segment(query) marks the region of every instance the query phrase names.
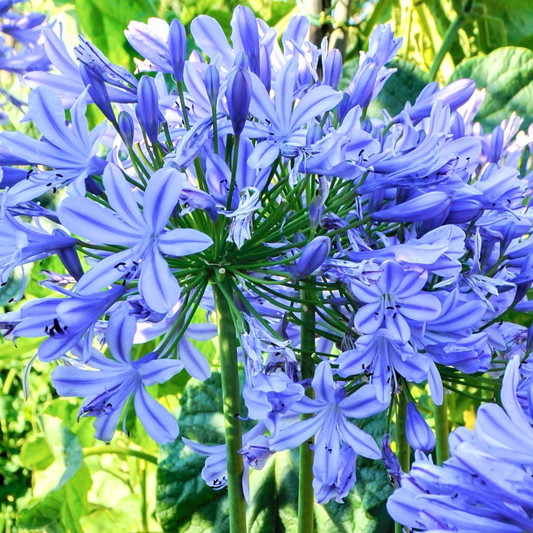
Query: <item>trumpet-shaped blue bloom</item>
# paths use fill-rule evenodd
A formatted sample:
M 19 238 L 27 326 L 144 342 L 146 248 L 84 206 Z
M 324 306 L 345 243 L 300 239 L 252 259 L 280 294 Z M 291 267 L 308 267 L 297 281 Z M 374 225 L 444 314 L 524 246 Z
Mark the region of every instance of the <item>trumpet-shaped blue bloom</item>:
M 146 387 L 158 383 L 164 383 L 182 370 L 184 364 L 174 359 L 157 359 L 157 353 L 150 353 L 135 361 L 131 359 L 131 351 L 136 323 L 134 317 L 121 315 L 112 315 L 107 331 L 107 341 L 113 359 L 106 357 L 95 349 L 92 350 L 87 366 L 82 366 L 75 360 L 65 358 L 66 366 L 61 366 L 54 369 L 51 376 L 53 385 L 61 396 L 80 396 L 85 397 L 78 416 L 95 416 L 95 437 L 106 442 L 111 441 L 123 410 L 133 395 L 133 403 L 136 413 L 147 432 L 155 441 L 161 444 L 175 440 L 180 432 L 176 419 L 158 402 L 147 393 Z
M 375 460 L 382 455 L 373 438 L 349 421 L 347 417 L 363 418 L 382 411 L 386 406 L 377 401 L 373 387 L 363 387 L 349 397 L 343 387 L 335 387 L 332 370 L 329 362 L 324 361 L 316 367 L 315 375 L 312 381 L 312 386 L 315 393 L 315 400 L 305 396 L 291 406 L 291 410 L 298 413 L 314 413 L 313 417 L 298 422 L 282 430 L 268 441 L 271 450 L 278 451 L 294 448 L 315 436 L 313 472 L 316 481 L 315 487 L 321 495 L 323 487 L 335 487 L 343 494 L 345 474 L 339 474 L 348 458 L 346 449 L 341 455 L 342 443 L 347 444 L 355 453 Z M 334 496 L 328 492 L 328 498 Z
M 382 265 L 383 273 L 376 284 L 368 286 L 360 282 L 354 281 L 351 286 L 351 290 L 357 298 L 366 304 L 358 310 L 355 319 L 355 327 L 364 334 L 371 334 L 378 330 L 384 322 L 389 332 L 396 338 L 406 343 L 412 335 L 407 319 L 418 322 L 426 322 L 438 317 L 441 310 L 441 305 L 439 301 L 434 295 L 422 291 L 427 281 L 427 271 L 405 270 L 397 263 L 393 261 L 385 261 Z
M 0 220 L 0 286 L 5 285 L 14 269 L 27 263 L 37 261 L 54 254 L 66 248 L 73 248 L 76 243 L 75 239 L 67 235 L 52 235 L 40 228 L 12 216 L 7 211 Z M 25 283 L 23 283 L 22 295 L 24 291 Z
M 104 174 L 103 180 L 110 205 L 114 210 L 101 206 L 97 206 L 87 198 L 69 197 L 60 205 L 59 214 L 61 222 L 77 234 L 96 243 L 124 246 L 124 250 L 110 255 L 98 263 L 81 278 L 77 286 L 78 292 L 85 294 L 94 293 L 122 278 L 129 279 L 139 276 L 139 291 L 149 306 L 156 311 L 167 312 L 177 303 L 180 293 L 180 288 L 163 255 L 180 256 L 201 252 L 212 244 L 210 237 L 195 229 L 166 229 L 169 217 L 177 203 L 182 187 L 182 178 L 176 170 L 169 168 L 158 170 L 149 180 L 143 199 L 143 212 L 139 208 L 136 195 L 117 166 L 110 164 Z
M 124 287 L 114 287 L 109 290 L 95 294 L 83 295 L 72 292 L 57 286 L 48 286 L 53 290 L 64 294 L 67 298 L 49 298 L 33 300 L 25 304 L 21 309 L 20 314 L 22 319 L 13 331 L 14 337 L 48 337 L 40 345 L 37 354 L 40 360 L 44 362 L 52 361 L 62 356 L 75 347 L 83 340 L 82 347 L 82 358 L 85 362 L 89 359 L 95 334 L 95 326 L 98 321 L 125 292 Z
M 19 182 L 12 187 L 7 194 L 8 206 L 34 199 L 47 191 L 71 184 L 70 191 L 80 195 L 85 195 L 85 179 L 92 174 L 101 174 L 107 163 L 96 155 L 106 124 L 102 123 L 89 132 L 86 115 L 85 91 L 80 95 L 71 110 L 72 123 L 69 128 L 65 122 L 64 108 L 55 92 L 45 87 L 39 87 L 31 92 L 29 98 L 29 106 L 33 121 L 44 138 L 39 141 L 29 137 L 20 132 L 4 132 L 0 137 L 2 146 L 33 165 L 44 165 L 55 169 L 50 171 L 36 172 L 29 173 L 27 179 Z

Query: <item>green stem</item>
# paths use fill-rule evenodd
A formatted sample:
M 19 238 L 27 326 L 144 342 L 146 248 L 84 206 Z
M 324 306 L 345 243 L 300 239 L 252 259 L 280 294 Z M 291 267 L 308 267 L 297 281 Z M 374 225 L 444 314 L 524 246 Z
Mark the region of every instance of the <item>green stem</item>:
M 314 453 L 311 449 L 308 440 L 299 447 L 299 468 L 298 525 L 298 533 L 313 533 L 314 523 L 314 493 L 312 484 L 313 480 L 313 463 Z M 312 358 L 315 351 L 315 310 L 313 305 L 303 305 L 302 310 L 301 343 L 300 365 L 301 363 L 301 379 L 312 378 L 314 373 L 314 365 Z M 302 291 L 302 298 L 306 299 L 308 295 L 305 285 Z M 312 397 L 314 392 L 311 388 L 307 388 L 306 391 L 307 396 Z M 302 415 L 302 419 L 308 418 L 309 415 Z
M 117 446 L 111 446 L 107 446 L 89 447 L 83 449 L 83 456 L 86 457 L 95 455 L 112 454 L 136 457 L 156 465 L 159 463 L 157 457 L 151 455 L 144 452 L 132 449 L 124 448 Z
M 240 141 L 240 137 L 238 134 L 235 138 L 234 150 L 233 155 L 232 170 L 231 179 L 226 206 L 226 210 L 230 210 L 232 204 L 234 191 L 236 182 L 236 175 L 238 163 L 238 156 Z
M 410 449 L 406 433 L 407 405 L 408 401 L 406 395 L 401 391 L 397 396 L 398 401 L 397 405 L 396 422 L 395 426 L 396 430 L 396 452 L 400 466 L 403 472 L 406 473 L 410 470 Z M 395 533 L 402 533 L 403 529 L 401 524 L 397 523 L 395 525 Z
M 228 301 L 218 284 L 213 284 L 217 317 L 223 400 L 225 427 L 227 463 L 227 472 L 230 524 L 230 533 L 243 533 L 247 532 L 245 501 L 242 487 L 243 465 L 243 456 L 238 452 L 242 447 L 242 433 L 240 416 L 240 394 L 237 353 L 236 331 Z M 231 291 L 226 284 L 225 288 L 231 295 Z
M 407 439 L 406 430 L 407 408 L 408 401 L 406 395 L 403 393 L 398 393 L 398 400 L 396 418 L 396 434 L 397 454 L 399 462 L 403 472 L 406 473 L 410 470 L 410 448 Z
M 184 123 L 187 131 L 190 130 L 190 125 L 187 112 L 185 101 L 183 86 L 183 82 L 177 82 L 177 86 L 179 99 L 183 118 L 184 119 Z
M 436 461 L 438 465 L 442 465 L 445 460 L 449 458 L 449 447 L 448 443 L 449 429 L 448 423 L 447 400 L 447 395 L 444 394 L 443 402 L 441 406 L 435 405 L 434 410 L 436 441 Z
M 448 28 L 444 37 L 442 44 L 435 57 L 433 63 L 429 72 L 429 76 L 431 80 L 435 79 L 446 54 L 451 47 L 471 8 L 474 0 L 468 0 L 463 10 L 457 16 L 450 26 Z
M 390 2 L 390 0 L 379 0 L 375 5 L 373 9 L 372 13 L 370 17 L 366 23 L 362 32 L 364 36 L 368 38 L 372 32 L 373 29 L 379 22 Z
M 141 480 L 142 502 L 142 507 L 141 511 L 142 513 L 143 533 L 148 533 L 149 531 L 148 503 L 147 494 L 147 478 L 146 465 L 142 460 L 140 465 L 141 469 Z

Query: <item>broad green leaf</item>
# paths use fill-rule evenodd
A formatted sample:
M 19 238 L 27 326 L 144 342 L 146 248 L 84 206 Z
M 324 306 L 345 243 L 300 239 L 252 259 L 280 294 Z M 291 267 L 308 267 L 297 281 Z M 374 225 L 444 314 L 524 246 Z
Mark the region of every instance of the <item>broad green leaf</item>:
M 54 463 L 48 468 L 39 487 L 42 492 L 45 487 L 52 491 L 56 491 L 74 476 L 74 475 L 82 465 L 83 459 L 82 447 L 76 435 L 65 426 L 61 419 L 46 415 L 41 415 L 39 420 L 42 427 L 46 443 L 54 459 Z M 39 492 L 36 487 L 36 492 Z
M 94 430 L 93 423 L 95 419 L 92 417 L 83 417 L 78 420 L 79 408 L 82 400 L 77 398 L 56 398 L 45 409 L 44 414 L 61 419 L 64 425 L 74 433 L 83 447 L 91 446 L 95 443 L 94 434 Z
M 487 15 L 503 21 L 507 36 L 507 43 L 511 45 L 519 45 L 520 41 L 532 35 L 533 33 L 533 4 L 531 1 L 517 0 L 483 0 L 486 10 Z
M 137 530 L 137 526 L 140 520 L 141 499 L 138 495 L 132 494 L 119 501 L 116 505 L 110 506 L 97 505 L 93 507 L 90 513 L 82 518 L 82 524 L 84 533 L 100 533 L 108 531 L 113 531 L 113 533 L 130 533 Z
M 80 523 L 80 517 L 88 510 L 87 495 L 91 486 L 91 477 L 87 468 L 84 464 L 70 480 L 57 490 L 51 492 L 41 499 L 30 501 L 28 505 L 20 511 L 17 520 L 18 527 L 22 530 L 36 530 L 48 533 L 84 533 Z
M 298 469 L 298 457 L 297 452 L 291 453 L 287 451 L 275 454 L 261 471 L 251 471 L 250 482 L 250 504 L 247 519 L 250 526 L 250 533 L 289 533 L 296 532 L 297 528 Z
M 533 120 L 533 51 L 525 48 L 513 47 L 504 47 L 496 50 L 487 55 L 466 60 L 458 66 L 450 81 L 462 78 L 470 78 L 476 81 L 478 89 L 485 88 L 487 93 L 483 104 L 476 117 L 487 131 L 500 124 L 502 120 L 508 119 L 511 113 L 515 112 L 524 119 L 521 129 L 526 129 Z
M 201 471 L 204 465 L 205 457 L 197 455 L 186 447 L 181 440 L 161 447 L 157 478 L 157 515 L 164 532 L 183 533 L 224 533 L 228 531 L 226 500 L 226 491 L 215 491 L 207 486 L 201 477 Z M 204 444 L 221 444 L 224 440 L 224 425 L 223 421 L 220 376 L 215 372 L 210 379 L 202 383 L 192 380 L 188 382 L 180 402 L 181 409 L 179 419 L 181 435 Z
M 47 415 L 42 415 L 39 420 L 43 430 L 45 440 L 54 461 L 47 469 L 39 473 L 34 489 L 34 497 L 20 512 L 18 518 L 18 524 L 21 529 L 40 530 L 49 533 L 83 533 L 80 523 L 80 518 L 88 509 L 87 495 L 92 483 L 88 468 L 83 464 L 82 447 L 76 436 L 64 425 L 60 419 Z
M 44 470 L 54 462 L 54 457 L 44 437 L 38 437 L 32 436 L 26 440 L 22 446 L 20 456 L 21 464 L 26 467 L 36 470 Z

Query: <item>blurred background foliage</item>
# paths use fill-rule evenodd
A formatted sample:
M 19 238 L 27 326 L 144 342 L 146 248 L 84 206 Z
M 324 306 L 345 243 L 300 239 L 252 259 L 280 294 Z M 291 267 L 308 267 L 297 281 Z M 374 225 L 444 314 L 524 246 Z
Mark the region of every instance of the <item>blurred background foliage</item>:
M 77 419 L 79 401 L 58 398 L 49 383 L 50 366 L 36 363 L 24 372 L 41 339 L 21 339 L 16 345 L 0 339 L 0 533 L 31 530 L 51 533 L 210 532 L 224 533 L 228 526 L 223 493 L 206 488 L 200 475 L 204 459 L 192 453 L 180 442 L 158 449 L 132 415 L 124 423 L 129 435 L 118 433 L 109 446 L 93 439 L 92 419 Z M 177 15 L 187 25 L 198 14 L 207 14 L 218 20 L 229 37 L 231 12 L 239 2 L 248 5 L 257 15 L 282 32 L 294 14 L 307 14 L 312 22 L 312 38 L 317 44 L 325 34 L 345 54 L 344 84 L 349 83 L 372 29 L 379 23 L 391 23 L 396 35 L 403 37 L 403 44 L 394 65 L 399 70 L 387 84 L 369 113 L 379 116 L 382 106 L 395 114 L 431 80 L 444 81 L 471 76 L 488 94 L 477 117 L 487 132 L 515 111 L 524 118 L 523 129 L 533 122 L 533 2 L 521 0 L 336 0 L 252 0 L 245 2 L 226 0 L 37 0 L 17 5 L 18 10 L 47 12 L 70 47 L 76 45 L 78 33 L 83 33 L 115 63 L 134 69 L 134 54 L 123 33 L 130 20 L 143 20 L 157 16 L 169 21 Z M 318 532 L 386 532 L 393 528 L 382 504 L 390 491 L 387 477 L 380 465 L 362 462 L 358 466 L 359 480 L 346 506 L 331 504 L 316 509 Z M 264 469 L 252 475 L 250 515 L 254 522 L 252 533 L 288 532 L 295 530 L 295 460 L 288 454 L 281 454 Z M 152 392 L 179 417 L 183 435 L 215 445 L 223 441 L 217 374 L 204 387 L 184 375 Z M 462 424 L 472 428 L 478 403 L 491 399 L 495 391 L 474 388 L 450 375 L 449 419 L 452 429 Z M 25 271 L 32 278 L 24 300 L 15 305 L 9 302 L 18 292 L 21 283 L 16 276 L 0 291 L 0 313 L 14 310 L 28 300 L 48 294 L 39 284 L 42 270 L 60 270 L 52 258 Z M 24 100 L 27 92 L 20 79 L 1 73 L 0 84 Z M 12 121 L 3 128 L 32 132 L 30 123 L 20 123 L 21 111 L 5 104 Z M 415 391 L 431 425 L 432 404 L 424 388 Z M 197 344 L 216 367 L 216 349 L 213 341 Z M 385 422 L 377 417 L 366 429 L 381 438 Z M 512 318 L 529 326 L 528 316 Z M 28 399 L 23 394 L 23 381 L 27 381 Z

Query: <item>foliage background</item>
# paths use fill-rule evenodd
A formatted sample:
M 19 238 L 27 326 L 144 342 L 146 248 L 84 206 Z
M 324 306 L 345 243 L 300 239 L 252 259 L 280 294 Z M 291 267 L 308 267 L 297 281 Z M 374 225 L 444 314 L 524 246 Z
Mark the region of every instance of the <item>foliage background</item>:
M 178 533 L 210 532 L 224 533 L 228 526 L 223 492 L 209 490 L 199 475 L 204 462 L 179 442 L 159 448 L 132 416 L 125 423 L 130 435 L 118 434 L 109 446 L 94 440 L 91 418 L 77 421 L 78 401 L 58 398 L 49 383 L 50 366 L 36 362 L 26 377 L 23 371 L 41 339 L 21 339 L 16 345 L 0 340 L 0 533 L 30 530 L 52 533 L 151 532 L 172 531 Z M 521 0 L 483 0 L 478 2 L 454 0 L 383 0 L 368 2 L 352 0 L 343 11 L 340 0 L 327 5 L 321 13 L 312 13 L 304 0 L 251 0 L 245 3 L 259 16 L 282 32 L 293 14 L 308 14 L 316 27 L 343 38 L 346 60 L 343 82 L 348 83 L 374 24 L 388 21 L 404 42 L 394 66 L 398 69 L 369 111 L 378 117 L 383 106 L 394 115 L 432 79 L 442 82 L 471 76 L 488 94 L 478 117 L 486 133 L 515 111 L 524 118 L 522 130 L 533 122 L 533 3 Z M 209 14 L 219 21 L 229 37 L 232 10 L 238 2 L 231 0 L 37 0 L 19 5 L 23 10 L 48 12 L 70 47 L 76 45 L 78 32 L 86 35 L 114 62 L 134 69 L 134 56 L 122 33 L 131 19 L 144 21 L 155 15 L 169 20 L 178 15 L 187 26 L 197 14 Z M 387 476 L 380 465 L 362 461 L 358 465 L 358 482 L 346 505 L 330 504 L 316 509 L 318 532 L 388 532 L 394 527 L 383 506 L 390 489 Z M 252 476 L 250 514 L 253 520 L 252 533 L 290 532 L 295 530 L 296 469 L 294 457 L 285 452 Z M 182 434 L 213 445 L 222 442 L 222 421 L 218 374 L 214 374 L 204 387 L 183 377 L 152 392 L 179 417 Z M 462 394 L 452 393 L 448 402 L 451 427 L 474 424 L 476 408 L 483 399 L 458 385 Z M 46 291 L 40 287 L 41 269 L 56 270 L 54 259 L 48 259 L 26 272 L 31 278 L 25 299 L 46 296 Z M 16 309 L 8 301 L 18 292 L 19 282 L 15 276 L 0 292 L 0 313 Z M 1 73 L 0 84 L 24 99 L 26 92 L 20 79 Z M 4 105 L 12 120 L 4 128 L 31 131 L 31 124 L 19 122 L 23 114 L 8 104 Z M 366 429 L 380 439 L 386 422 L 379 418 L 368 421 Z M 217 357 L 215 343 L 207 342 L 198 345 L 216 367 Z M 430 424 L 432 411 L 423 388 L 418 391 Z M 23 379 L 29 382 L 29 398 L 23 396 Z M 528 318 L 515 315 L 512 319 L 529 325 Z M 101 119 L 92 108 L 92 121 Z

